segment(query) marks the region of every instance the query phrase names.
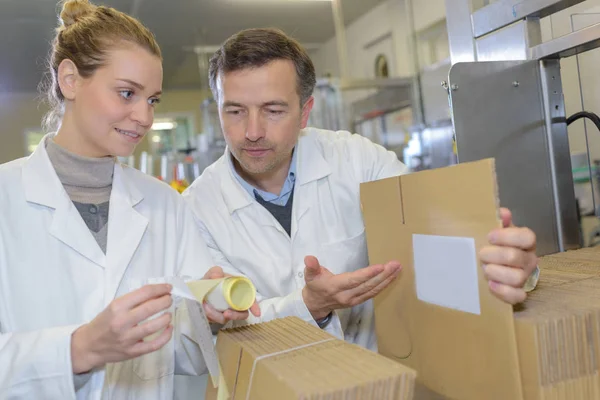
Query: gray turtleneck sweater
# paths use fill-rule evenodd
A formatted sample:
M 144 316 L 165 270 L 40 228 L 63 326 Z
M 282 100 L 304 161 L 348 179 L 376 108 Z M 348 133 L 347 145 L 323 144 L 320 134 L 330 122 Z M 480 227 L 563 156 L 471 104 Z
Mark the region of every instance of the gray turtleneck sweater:
M 81 216 L 104 253 L 106 253 L 107 236 L 109 205 L 115 161 L 114 157 L 92 158 L 84 157 L 70 152 L 57 144 L 50 137 L 46 142 L 46 149 L 51 162 L 62 184 Z

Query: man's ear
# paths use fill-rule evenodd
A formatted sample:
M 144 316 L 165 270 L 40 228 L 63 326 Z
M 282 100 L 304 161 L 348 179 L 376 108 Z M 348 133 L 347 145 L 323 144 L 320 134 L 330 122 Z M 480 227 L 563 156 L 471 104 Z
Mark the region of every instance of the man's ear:
M 312 109 L 314 105 L 314 97 L 311 96 L 305 103 L 302 108 L 301 129 L 302 129 L 306 128 L 308 121 L 309 116 Z
M 60 64 L 58 68 L 58 84 L 60 88 L 62 94 L 65 99 L 69 100 L 73 100 L 75 97 L 77 86 L 77 82 L 79 77 L 78 70 L 75 64 L 69 59 L 64 59 Z

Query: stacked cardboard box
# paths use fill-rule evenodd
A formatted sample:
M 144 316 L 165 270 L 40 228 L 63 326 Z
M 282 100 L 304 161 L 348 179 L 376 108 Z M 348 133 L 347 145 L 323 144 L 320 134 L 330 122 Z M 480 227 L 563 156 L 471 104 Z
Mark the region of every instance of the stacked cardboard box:
M 399 278 L 375 299 L 376 327 L 380 353 L 416 370 L 419 384 L 447 398 L 464 400 L 495 399 L 503 400 L 536 399 L 600 399 L 600 252 L 593 248 L 549 256 L 540 260 L 541 278 L 537 288 L 523 305 L 514 309 L 493 296 L 478 259 L 478 250 L 488 243 L 488 231 L 501 226 L 494 163 L 492 159 L 363 184 L 360 190 L 371 264 L 398 259 L 404 268 Z M 424 255 L 417 245 L 424 237 L 431 244 Z M 465 240 L 471 240 L 473 251 L 465 253 Z M 459 257 L 454 254 L 460 248 L 463 254 Z M 422 398 L 439 398 L 432 394 Z
M 226 387 L 231 399 L 258 399 L 262 400 L 303 399 L 409 400 L 413 398 L 415 374 L 413 370 L 375 353 L 335 338 L 321 330 L 295 317 L 290 317 L 259 324 L 221 331 L 218 335 L 217 348 L 223 376 L 222 382 Z M 206 399 L 217 399 L 216 390 L 209 384 Z
M 538 286 L 523 305 L 516 308 L 514 312 L 524 397 L 526 399 L 600 399 L 600 248 L 589 248 L 543 257 L 540 262 L 542 272 Z

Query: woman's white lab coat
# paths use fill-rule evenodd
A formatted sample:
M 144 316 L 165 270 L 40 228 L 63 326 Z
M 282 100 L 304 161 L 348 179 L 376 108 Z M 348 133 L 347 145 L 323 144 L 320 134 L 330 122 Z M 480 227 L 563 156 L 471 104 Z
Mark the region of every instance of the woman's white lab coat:
M 82 324 L 90 321 L 114 299 L 148 282 L 161 282 L 164 276 L 183 276 L 202 277 L 212 263 L 208 250 L 181 196 L 165 184 L 134 169 L 116 164 L 110 200 L 106 256 L 101 250 L 57 177 L 42 143 L 32 155 L 0 166 L 0 399 L 129 399 L 160 400 L 172 398 L 174 373 L 194 375 L 203 374 L 206 370 L 199 348 L 189 339 L 191 330 L 183 302 L 173 305 L 175 331 L 172 340 L 160 350 L 132 360 L 113 364 L 74 379 L 71 362 L 70 339 L 72 332 Z
M 301 292 L 304 285 L 304 256 L 315 255 L 322 265 L 337 274 L 356 270 L 368 265 L 365 229 L 360 206 L 360 183 L 402 174 L 408 170 L 393 153 L 359 135 L 351 135 L 347 132 L 334 132 L 310 128 L 302 131 L 295 151 L 298 151 L 290 238 L 274 217 L 245 190 L 232 174 L 228 152 L 205 171 L 184 194 L 201 223 L 205 238 L 216 263 L 232 274 L 243 274 L 249 277 L 257 287 L 263 320 L 293 315 L 316 324 L 303 301 Z M 372 303 L 369 301 L 351 309 L 339 310 L 325 330 L 332 334 L 373 350 L 377 349 L 375 336 Z

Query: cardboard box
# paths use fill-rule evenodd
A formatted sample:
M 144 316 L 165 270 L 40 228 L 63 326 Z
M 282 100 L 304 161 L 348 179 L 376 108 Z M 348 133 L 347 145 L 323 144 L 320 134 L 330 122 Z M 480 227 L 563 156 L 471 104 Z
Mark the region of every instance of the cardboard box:
M 415 375 L 414 371 L 376 353 L 338 339 L 294 316 L 283 319 L 221 331 L 217 339 L 217 349 L 225 383 L 231 399 L 251 399 L 270 400 L 293 399 L 372 399 L 409 400 L 413 398 Z M 206 399 L 217 399 L 216 390 L 208 384 Z
M 522 398 L 517 347 L 512 307 L 503 303 L 491 294 L 479 263 L 476 251 L 486 244 L 488 232 L 501 225 L 499 214 L 493 159 L 421 172 L 363 184 L 360 190 L 371 265 L 395 259 L 401 262 L 403 269 L 398 279 L 374 299 L 376 329 L 380 353 L 416 370 L 419 382 L 433 391 L 454 399 L 484 399 L 518 400 Z M 451 297 L 471 292 L 467 306 L 473 306 L 473 295 L 480 310 L 462 311 L 463 307 L 449 307 L 421 300 L 417 293 L 417 269 L 413 260 L 413 240 L 432 240 L 430 247 L 425 243 L 425 257 L 440 254 L 439 245 L 451 251 L 456 246 L 469 246 L 460 240 L 471 240 L 473 248 L 467 256 L 472 265 L 467 268 L 456 266 L 456 274 L 444 275 L 442 270 L 436 272 L 424 271 L 420 281 L 438 284 L 438 288 L 425 287 L 425 295 L 434 296 L 463 273 L 469 275 L 468 287 L 449 287 L 448 301 L 453 302 Z M 425 267 L 436 267 L 431 263 L 425 262 Z M 466 282 L 466 277 L 454 283 Z M 443 265 L 444 261 L 434 264 Z
M 494 160 L 485 160 L 363 184 L 360 190 L 371 264 L 398 259 L 404 268 L 398 280 L 375 299 L 375 320 L 380 353 L 416 370 L 419 384 L 450 399 L 600 399 L 600 252 L 594 248 L 545 257 L 540 261 L 541 275 L 538 287 L 524 304 L 515 309 L 495 298 L 490 292 L 478 259 L 479 248 L 487 244 L 487 232 L 501 225 L 498 208 Z M 464 250 L 469 237 L 475 249 Z
M 538 286 L 530 295 L 526 302 L 514 310 L 524 397 L 526 399 L 600 399 L 600 248 L 586 248 L 544 257 L 540 261 L 541 274 Z

